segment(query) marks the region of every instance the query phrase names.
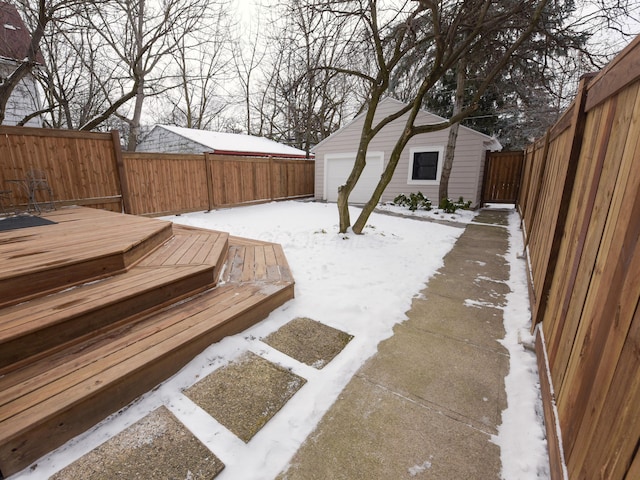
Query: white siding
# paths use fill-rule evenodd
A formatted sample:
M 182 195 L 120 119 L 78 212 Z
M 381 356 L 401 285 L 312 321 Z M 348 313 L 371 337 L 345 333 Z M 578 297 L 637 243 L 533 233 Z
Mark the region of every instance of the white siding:
M 16 125 L 28 115 L 40 110 L 41 108 L 37 84 L 35 79 L 32 75 L 27 75 L 21 80 L 13 91 L 6 106 L 4 125 Z M 14 71 L 16 67 L 15 62 L 10 62 L 0 61 L 0 76 L 5 77 Z M 42 127 L 42 121 L 40 117 L 36 117 L 29 120 L 25 125 L 31 127 Z
M 455 156 L 449 184 L 449 197 L 455 200 L 462 196 L 476 205 L 480 200 L 479 191 L 482 180 L 482 168 L 485 152 L 484 142 L 489 138 L 466 127 L 460 127 L 458 136 Z M 391 181 L 384 192 L 381 201 L 390 201 L 402 192 L 406 194 L 419 191 L 432 200 L 438 200 L 438 185 L 409 185 L 408 180 L 409 157 L 411 148 L 426 146 L 446 148 L 449 129 L 413 137 L 404 149 Z M 326 199 L 324 192 L 324 159 L 327 154 L 339 154 L 356 151 L 364 119 L 362 115 L 318 145 L 314 150 L 316 157 L 315 184 L 315 198 Z M 393 146 L 400 135 L 404 124 L 403 117 L 382 129 L 369 145 L 369 151 L 384 151 L 384 162 L 386 167 Z M 402 103 L 387 98 L 379 105 L 376 118 L 382 118 L 402 108 Z M 439 123 L 442 119 L 426 112 L 420 112 L 417 124 Z

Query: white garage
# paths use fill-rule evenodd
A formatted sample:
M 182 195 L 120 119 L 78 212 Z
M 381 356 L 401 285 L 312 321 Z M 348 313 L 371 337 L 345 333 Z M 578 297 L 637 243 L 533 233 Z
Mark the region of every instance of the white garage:
M 390 202 L 400 194 L 421 193 L 436 202 L 439 195 L 439 185 L 449 133 L 449 129 L 417 134 L 409 140 L 402 151 L 394 172 L 381 197 L 380 202 Z M 367 112 L 363 112 L 347 124 L 323 140 L 312 149 L 315 156 L 315 199 L 336 202 L 338 187 L 343 184 L 350 173 L 361 138 Z M 480 201 L 486 152 L 502 149 L 496 139 L 461 125 L 458 134 L 455 153 L 449 184 L 449 197 L 456 199 L 462 197 L 476 206 Z M 350 203 L 364 203 L 368 201 L 398 140 L 403 134 L 408 113 L 386 124 L 368 143 L 367 167 L 349 199 Z M 385 98 L 378 105 L 373 124 L 395 115 L 408 105 L 391 98 Z M 446 120 L 422 109 L 415 120 L 415 125 L 427 125 L 441 123 Z
M 350 154 L 327 154 L 324 158 L 325 185 L 324 194 L 324 198 L 329 201 L 337 201 L 338 187 L 345 183 L 352 170 L 355 160 L 356 153 Z M 379 180 L 383 170 L 383 152 L 371 152 L 367 154 L 366 165 L 359 180 L 356 185 L 349 198 L 350 203 L 366 203 L 370 198 Z

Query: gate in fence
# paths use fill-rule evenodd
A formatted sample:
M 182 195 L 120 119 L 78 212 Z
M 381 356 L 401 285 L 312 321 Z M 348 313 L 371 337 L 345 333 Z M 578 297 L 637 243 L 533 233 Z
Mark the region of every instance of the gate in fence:
M 509 203 L 515 204 L 518 198 L 521 181 L 524 153 L 523 151 L 507 151 L 505 152 L 487 152 L 483 182 L 481 204 L 492 203 Z

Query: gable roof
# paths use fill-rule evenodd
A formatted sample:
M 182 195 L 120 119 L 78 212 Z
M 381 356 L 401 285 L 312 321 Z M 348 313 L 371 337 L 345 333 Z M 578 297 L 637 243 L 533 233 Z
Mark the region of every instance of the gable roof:
M 460 124 L 460 129 L 483 138 L 484 142 L 490 150 L 501 150 L 502 146 L 497 139 L 471 128 L 461 125 Z M 344 130 L 348 129 L 367 113 L 364 111 L 355 117 L 345 125 L 323 140 L 316 145 L 313 150 L 317 149 L 321 145 L 328 140 L 337 135 L 341 134 Z M 383 107 L 389 104 L 395 104 L 397 107 L 396 111 L 408 105 L 408 104 L 392 98 L 390 97 L 386 97 L 379 102 L 378 107 Z M 448 120 L 421 108 L 420 113 L 434 118 L 434 123 L 446 121 Z M 400 119 L 394 120 L 399 121 Z
M 226 133 L 194 129 L 165 125 L 157 125 L 153 128 L 159 128 L 167 130 L 199 144 L 203 146 L 203 150 L 213 151 L 214 153 L 282 156 L 293 158 L 306 158 L 307 156 L 305 151 L 276 142 L 267 138 L 243 134 Z
M 23 61 L 27 56 L 31 40 L 30 34 L 18 12 L 14 5 L 4 2 L 0 2 L 0 57 L 18 61 Z M 39 52 L 35 60 L 39 63 L 45 63 L 42 56 Z

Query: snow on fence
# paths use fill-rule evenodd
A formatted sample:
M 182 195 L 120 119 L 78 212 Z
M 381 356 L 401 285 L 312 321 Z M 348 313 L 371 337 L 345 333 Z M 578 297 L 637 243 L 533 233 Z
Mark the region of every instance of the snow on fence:
M 26 208 L 28 201 L 26 193 L 15 180 L 26 179 L 27 171 L 35 169 L 43 171 L 53 191 L 56 205 L 83 205 L 141 215 L 163 215 L 211 209 L 217 207 L 290 198 L 312 196 L 314 185 L 314 164 L 312 160 L 208 154 L 165 154 L 120 152 L 118 132 L 98 133 L 19 127 L 0 127 L 0 190 L 11 190 L 12 203 L 20 208 Z
M 523 182 L 519 200 L 529 260 L 533 325 L 539 325 L 536 346 L 538 356 L 553 479 L 606 478 L 610 480 L 640 478 L 640 416 L 637 409 L 640 404 L 640 251 L 639 247 L 640 227 L 640 40 L 639 36 L 600 73 L 582 78 L 576 99 L 559 121 L 545 136 L 526 150 Z

